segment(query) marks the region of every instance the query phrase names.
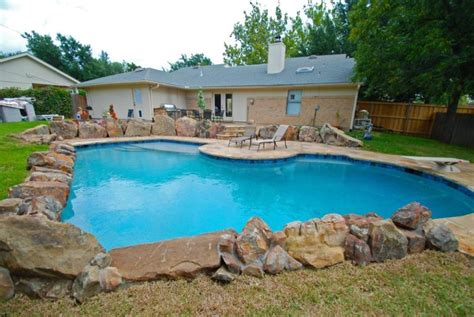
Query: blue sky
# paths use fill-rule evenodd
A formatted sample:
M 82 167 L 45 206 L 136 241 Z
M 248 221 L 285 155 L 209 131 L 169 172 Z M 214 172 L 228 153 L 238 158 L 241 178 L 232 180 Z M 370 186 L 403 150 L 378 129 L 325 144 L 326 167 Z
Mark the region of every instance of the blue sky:
M 0 0 L 0 51 L 26 51 L 26 42 L 18 33 L 33 31 L 54 36 L 58 32 L 72 36 L 83 43 L 90 44 L 96 55 L 102 50 L 107 51 L 111 59 L 117 61 L 127 60 L 145 67 L 167 67 L 169 61 L 174 61 L 183 53 L 189 54 L 201 52 L 210 57 L 214 63 L 221 63 L 224 49 L 224 42 L 232 43 L 230 36 L 234 23 L 243 19 L 243 10 L 250 10 L 249 0 L 199 0 L 165 1 L 151 0 L 117 1 L 77 0 Z M 272 13 L 279 2 L 284 12 L 293 15 L 307 4 L 309 0 L 260 0 L 260 3 Z

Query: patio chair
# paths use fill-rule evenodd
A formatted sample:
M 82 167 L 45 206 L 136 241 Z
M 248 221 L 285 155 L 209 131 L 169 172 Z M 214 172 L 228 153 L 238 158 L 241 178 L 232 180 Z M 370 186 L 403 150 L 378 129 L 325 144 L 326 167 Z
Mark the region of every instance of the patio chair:
M 229 141 L 228 145 L 229 147 L 231 143 L 235 143 L 235 145 L 240 144 L 241 149 L 242 147 L 244 142 L 248 140 L 251 142 L 252 138 L 255 138 L 256 136 L 256 127 L 254 126 L 247 126 L 244 128 L 244 132 L 243 136 L 239 136 L 230 138 Z
M 252 145 L 256 145 L 258 146 L 257 151 L 259 151 L 261 144 L 265 149 L 265 144 L 272 143 L 273 143 L 274 147 L 274 151 L 275 150 L 277 146 L 277 142 L 281 142 L 283 141 L 285 145 L 285 148 L 287 148 L 286 140 L 285 135 L 287 130 L 289 126 L 287 125 L 280 125 L 274 135 L 273 138 L 269 139 L 256 140 L 252 142 L 252 139 L 250 139 L 250 143 L 249 148 L 250 149 Z
M 203 112 L 203 119 L 207 120 L 211 120 L 212 116 L 212 111 L 209 109 L 204 109 Z

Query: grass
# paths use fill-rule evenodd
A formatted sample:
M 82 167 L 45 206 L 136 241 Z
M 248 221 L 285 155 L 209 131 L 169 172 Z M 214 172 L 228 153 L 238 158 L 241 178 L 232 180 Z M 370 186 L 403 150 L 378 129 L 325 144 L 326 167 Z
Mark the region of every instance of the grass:
M 47 145 L 38 145 L 26 144 L 8 136 L 9 134 L 22 132 L 24 130 L 45 123 L 43 122 L 16 122 L 12 123 L 0 123 L 0 199 L 6 198 L 9 187 L 21 183 L 27 175 L 26 164 L 28 155 L 35 151 L 40 151 L 48 149 Z
M 364 141 L 364 145 L 363 149 L 365 150 L 390 154 L 418 156 L 456 157 L 456 158 L 468 160 L 474 163 L 474 149 L 466 147 L 441 143 L 441 142 L 435 140 L 424 138 L 385 132 L 372 132 L 373 138 L 372 140 L 363 140 L 363 132 L 359 131 L 348 133 L 352 136 Z
M 15 316 L 48 315 L 127 316 L 144 315 L 148 316 L 165 315 L 321 315 L 329 316 L 348 315 L 383 315 L 474 316 L 474 280 L 473 259 L 458 253 L 445 254 L 432 251 L 426 251 L 421 254 L 409 256 L 402 260 L 389 261 L 382 264 L 373 264 L 366 267 L 357 267 L 347 262 L 323 270 L 305 270 L 280 274 L 275 276 L 266 276 L 261 279 L 241 276 L 230 285 L 222 285 L 212 281 L 209 277 L 203 276 L 191 281 L 159 281 L 134 285 L 116 292 L 104 294 L 91 298 L 82 305 L 75 305 L 71 299 L 63 299 L 55 302 L 30 299 L 24 296 L 19 296 L 8 302 L 0 305 L 0 312 Z

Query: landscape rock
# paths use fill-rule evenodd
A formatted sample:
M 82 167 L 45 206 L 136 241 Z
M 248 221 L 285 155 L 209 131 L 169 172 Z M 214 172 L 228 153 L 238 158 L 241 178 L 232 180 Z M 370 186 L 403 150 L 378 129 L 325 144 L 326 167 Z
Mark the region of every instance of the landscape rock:
M 74 281 L 72 288 L 73 296 L 79 303 L 83 303 L 87 298 L 94 296 L 98 294 L 102 291 L 99 274 L 100 269 L 96 266 L 87 265 L 82 272 L 78 275 Z
M 110 119 L 106 119 L 105 122 L 105 126 L 106 132 L 108 137 L 119 137 L 123 136 L 123 131 L 119 121 L 118 120 Z
M 431 211 L 426 207 L 417 202 L 413 202 L 399 209 L 393 214 L 391 218 L 395 225 L 402 228 L 406 229 L 413 230 L 420 228 L 431 218 Z
M 40 214 L 46 216 L 50 220 L 57 221 L 61 221 L 61 215 L 63 207 L 60 202 L 51 196 L 37 196 L 24 199 L 20 206 L 19 210 L 19 214 L 24 215 L 29 215 Z
M 303 265 L 290 256 L 284 249 L 277 245 L 277 246 L 271 248 L 266 257 L 264 263 L 263 268 L 266 273 L 273 274 L 277 274 L 282 272 L 285 270 L 292 271 L 302 269 Z
M 346 223 L 349 227 L 350 233 L 363 241 L 368 242 L 369 237 L 368 230 L 370 223 L 378 220 L 382 220 L 383 218 L 374 213 L 370 213 L 362 216 L 355 214 L 348 214 L 344 216 Z
M 234 253 L 234 249 L 235 243 L 236 238 L 234 234 L 223 234 L 219 239 L 218 244 L 218 248 L 220 252 L 225 253 L 229 253 L 233 254 Z
M 330 215 L 322 219 L 314 219 L 304 222 L 293 222 L 286 225 L 284 230 L 287 237 L 286 244 L 289 255 L 305 265 L 311 266 L 315 268 L 321 268 L 336 264 L 344 261 L 344 244 L 349 230 L 343 217 L 338 215 Z
M 79 125 L 79 137 L 82 138 L 86 139 L 93 138 L 103 138 L 107 137 L 107 133 L 106 129 L 102 126 L 94 122 L 88 121 L 84 121 L 86 122 L 81 122 Z
M 459 244 L 457 239 L 449 227 L 446 224 L 442 223 L 440 224 L 434 224 L 426 233 L 426 240 L 428 248 L 438 250 L 444 252 L 452 252 L 457 251 Z
M 150 136 L 151 132 L 152 125 L 150 122 L 146 122 L 140 119 L 132 119 L 128 121 L 125 136 L 129 137 L 140 136 Z
M 377 262 L 382 262 L 388 259 L 401 259 L 407 255 L 407 251 L 408 241 L 404 234 L 395 226 L 391 220 L 381 220 L 370 223 L 369 228 L 369 244 L 371 248 L 373 260 Z
M 299 128 L 296 126 L 289 125 L 287 130 L 285 134 L 285 139 L 288 141 L 294 141 L 298 140 Z
M 242 264 L 233 254 L 229 253 L 222 253 L 221 256 L 223 262 L 231 273 L 238 274 L 241 272 Z
M 203 138 L 210 138 L 214 137 L 213 135 L 217 133 L 212 131 L 216 131 L 215 127 L 215 123 L 210 120 L 202 120 L 198 122 L 197 127 L 197 136 Z
M 314 127 L 308 126 L 303 126 L 299 128 L 299 133 L 298 137 L 299 141 L 306 142 L 316 142 L 321 143 L 322 141 L 318 129 Z
M 368 264 L 372 261 L 371 251 L 369 245 L 363 240 L 356 237 L 355 235 L 349 234 L 346 239 L 345 244 L 345 249 L 344 254 L 346 259 L 351 260 L 354 264 L 363 266 Z
M 113 249 L 109 253 L 112 258 L 112 266 L 116 267 L 125 280 L 136 281 L 156 280 L 162 278 L 176 278 L 181 277 L 188 278 L 192 278 L 201 273 L 212 272 L 216 269 L 221 266 L 221 257 L 218 248 L 218 241 L 223 234 L 235 234 L 234 230 L 226 230 L 185 238 L 181 238 L 154 243 L 137 245 L 128 247 Z
M 34 166 L 43 167 L 60 170 L 68 173 L 72 173 L 73 168 L 74 164 L 74 160 L 69 156 L 56 153 L 52 152 L 34 152 L 28 157 L 27 162 L 27 168 L 30 169 Z
M 191 137 L 195 137 L 197 134 L 197 121 L 194 119 L 185 116 L 180 118 L 175 121 L 175 127 L 177 136 Z
M 261 263 L 250 263 L 242 268 L 242 274 L 256 277 L 261 278 L 265 275 L 264 274 L 263 268 Z
M 111 256 L 107 253 L 102 252 L 98 254 L 91 260 L 90 265 L 94 266 L 98 266 L 101 269 L 103 269 L 111 265 L 112 260 Z
M 276 125 L 267 125 L 269 126 L 264 126 L 259 129 L 258 134 L 259 138 L 264 139 L 269 139 L 273 138 L 273 137 L 276 132 L 278 128 L 278 126 Z
M 73 281 L 71 280 L 59 279 L 49 279 L 33 277 L 20 277 L 15 283 L 15 288 L 18 293 L 22 293 L 32 298 L 54 299 L 54 300 L 66 297 L 70 295 Z
M 19 212 L 20 204 L 21 204 L 23 200 L 19 198 L 6 198 L 8 199 L 0 200 L 0 216 L 6 216 L 17 215 Z
M 156 115 L 154 118 L 154 122 L 152 126 L 151 134 L 153 135 L 164 136 L 176 136 L 175 123 L 174 119 L 169 116 L 165 114 L 163 115 Z
M 13 281 L 8 270 L 6 268 L 0 267 L 0 302 L 9 300 L 13 297 L 15 292 L 14 287 Z
M 9 269 L 12 274 L 35 276 L 37 277 L 71 279 L 75 278 L 97 253 L 102 252 L 103 248 L 98 242 L 95 237 L 70 224 L 50 221 L 31 217 L 13 216 L 0 218 L 0 265 Z
M 28 129 L 22 132 L 21 134 L 26 135 L 49 135 L 50 133 L 50 131 L 48 125 L 46 125 L 42 124 L 44 125 L 39 125 L 35 127 Z
M 277 246 L 277 245 L 283 248 L 284 249 L 286 249 L 286 234 L 282 231 L 277 231 L 270 234 L 270 245 L 273 246 Z
M 213 139 L 217 138 L 217 134 L 223 134 L 225 130 L 225 125 L 221 123 L 217 122 L 213 122 L 213 123 L 209 131 L 209 138 L 213 138 Z
M 224 283 L 229 283 L 233 281 L 235 279 L 235 275 L 227 270 L 224 266 L 221 266 L 212 276 L 212 278 L 217 281 Z
M 420 253 L 425 249 L 426 240 L 422 230 L 417 231 L 400 229 L 403 234 L 404 234 L 408 241 L 407 250 L 409 254 Z
M 72 146 L 68 144 L 61 142 L 54 142 L 49 146 L 50 150 L 56 151 L 61 150 L 62 150 L 66 152 L 71 155 L 75 155 L 76 149 Z
M 51 133 L 61 137 L 65 139 L 69 139 L 76 138 L 78 135 L 78 125 L 75 123 L 71 121 L 53 121 L 49 123 L 49 128 Z
M 99 271 L 99 282 L 101 289 L 108 292 L 117 289 L 122 283 L 122 277 L 117 268 L 115 267 L 109 267 L 111 266 L 104 268 Z
M 252 217 L 246 224 L 241 233 L 236 240 L 236 252 L 244 264 L 248 264 L 257 261 L 261 261 L 270 247 L 271 230 L 264 221 L 257 217 Z
M 30 172 L 34 172 L 49 173 L 60 173 L 69 177 L 72 177 L 72 174 L 58 169 L 48 168 L 49 167 L 36 166 L 32 166 L 30 170 Z
M 127 120 L 125 120 L 119 119 L 118 121 L 122 129 L 123 134 L 125 134 L 128 124 Z
M 353 147 L 363 147 L 363 142 L 350 136 L 346 134 L 341 130 L 334 127 L 328 123 L 325 123 L 320 130 L 320 134 L 322 139 L 325 144 L 340 146 Z
M 46 182 L 32 181 L 28 181 L 12 187 L 9 191 L 9 198 L 19 198 L 23 199 L 35 197 L 40 196 L 51 196 L 61 203 L 62 207 L 66 205 L 69 192 L 69 187 L 67 184 L 60 182 Z
M 72 181 L 72 177 L 67 175 L 67 174 L 56 172 L 47 172 L 49 173 L 41 172 L 32 172 L 25 181 L 30 181 L 51 182 L 61 182 L 66 184 L 70 184 Z
M 55 134 L 36 135 L 34 134 L 14 134 L 12 136 L 25 142 L 33 144 L 49 144 L 53 142 L 57 139 L 57 135 Z

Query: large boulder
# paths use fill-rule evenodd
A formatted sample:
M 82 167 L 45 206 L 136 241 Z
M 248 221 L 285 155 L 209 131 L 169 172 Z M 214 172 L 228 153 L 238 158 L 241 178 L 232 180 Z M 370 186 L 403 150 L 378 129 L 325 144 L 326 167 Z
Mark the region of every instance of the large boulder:
M 237 274 L 241 272 L 243 266 L 241 262 L 234 254 L 230 253 L 222 253 L 221 256 L 222 261 L 230 272 Z
M 260 263 L 250 263 L 242 268 L 242 274 L 256 277 L 260 278 L 264 276 L 263 265 Z
M 57 135 L 55 134 L 36 135 L 34 134 L 14 134 L 12 136 L 21 140 L 28 143 L 37 144 L 49 144 L 53 142 L 57 139 Z
M 62 182 L 68 184 L 70 184 L 72 180 L 72 177 L 66 174 L 58 172 L 32 172 L 27 179 L 27 181 L 33 181 L 52 182 L 50 181 L 57 182 Z
M 299 141 L 306 142 L 316 142 L 321 143 L 322 141 L 318 129 L 314 127 L 308 126 L 303 126 L 299 128 L 299 133 L 298 137 Z
M 153 135 L 164 136 L 176 136 L 175 123 L 174 119 L 167 115 L 156 115 L 154 118 L 154 122 L 152 126 L 151 134 Z
M 219 134 L 223 134 L 225 131 L 225 125 L 221 123 L 217 122 L 213 122 L 213 123 L 209 131 L 209 138 L 217 138 L 218 133 Z
M 79 137 L 82 138 L 86 139 L 93 138 L 103 138 L 107 137 L 107 132 L 105 128 L 97 123 L 89 121 L 84 121 L 86 122 L 81 122 L 79 125 Z
M 391 220 L 381 220 L 370 223 L 369 228 L 369 244 L 371 248 L 373 260 L 377 262 L 382 262 L 388 259 L 400 259 L 406 256 L 407 254 L 408 241 L 404 234 L 395 226 Z
M 69 187 L 67 184 L 60 182 L 44 182 L 28 181 L 12 187 L 9 191 L 10 198 L 19 198 L 23 199 L 41 196 L 52 196 L 63 206 L 67 205 L 66 204 L 69 193 Z
M 216 132 L 215 123 L 210 120 L 201 120 L 197 125 L 197 136 L 203 138 L 211 138 Z
M 449 227 L 446 224 L 443 223 L 439 224 L 434 224 L 426 233 L 426 237 L 427 247 L 433 249 L 438 250 L 444 252 L 453 252 L 458 249 L 459 243 L 457 239 Z
M 129 137 L 140 136 L 150 136 L 152 125 L 150 122 L 146 122 L 140 119 L 132 119 L 128 121 L 126 130 L 125 135 L 125 136 Z
M 0 216 L 6 216 L 17 215 L 19 212 L 20 206 L 23 201 L 22 199 L 18 198 L 6 198 L 8 199 L 1 200 L 0 203 Z
M 26 135 L 49 135 L 50 133 L 50 131 L 48 125 L 46 125 L 42 124 L 44 125 L 39 125 L 35 127 L 28 129 L 22 132 L 21 134 Z
M 269 126 L 264 126 L 259 129 L 258 134 L 259 138 L 264 139 L 269 139 L 273 138 L 273 137 L 276 132 L 278 128 L 278 126 L 276 125 L 267 125 Z
M 117 120 L 111 119 L 107 119 L 105 122 L 105 127 L 107 134 L 108 137 L 119 137 L 123 136 L 123 133 L 122 128 L 119 121 Z
M 2 267 L 0 267 L 0 302 L 8 300 L 12 298 L 13 297 L 15 292 L 14 287 L 13 281 L 8 270 Z
M 368 231 L 370 223 L 375 221 L 382 220 L 383 218 L 374 213 L 370 213 L 363 216 L 355 214 L 348 214 L 344 216 L 346 223 L 349 228 L 351 234 L 364 241 L 364 242 L 368 242 L 369 236 Z
M 333 214 L 320 219 L 315 219 L 304 222 L 293 222 L 286 225 L 284 230 L 287 237 L 286 242 L 287 250 L 290 255 L 298 261 L 306 265 L 316 268 L 321 268 L 336 264 L 344 261 L 344 244 L 349 230 L 343 217 L 339 215 Z
M 262 261 L 270 246 L 271 231 L 267 224 L 264 221 L 257 217 L 252 217 L 246 224 L 241 233 L 236 240 L 236 252 L 244 264 L 248 264 L 257 261 Z
M 52 121 L 49 125 L 50 132 L 65 139 L 69 139 L 76 138 L 78 135 L 78 126 L 75 122 L 69 121 Z
M 281 247 L 278 245 L 271 248 L 266 257 L 264 263 L 263 268 L 266 273 L 273 274 L 277 274 L 282 272 L 285 270 L 292 271 L 302 269 L 303 265 L 299 262 L 293 258 Z
M 116 290 L 117 288 L 121 286 L 123 281 L 120 273 L 116 267 L 109 267 L 111 266 L 103 268 L 99 272 L 99 282 L 102 290 L 106 291 L 107 292 Z
M 363 142 L 359 140 L 349 136 L 341 130 L 334 127 L 328 123 L 325 123 L 320 130 L 320 134 L 322 139 L 325 144 L 341 146 L 352 147 L 363 147 Z
M 347 260 L 351 260 L 354 264 L 359 265 L 366 265 L 370 263 L 372 259 L 371 252 L 369 245 L 363 240 L 358 238 L 354 234 L 349 234 L 346 239 L 345 244 L 345 250 L 344 255 Z
M 423 230 L 408 230 L 400 229 L 403 234 L 404 234 L 408 241 L 407 250 L 409 254 L 419 253 L 423 251 L 425 249 L 426 239 L 423 233 Z
M 235 279 L 235 275 L 233 273 L 226 269 L 226 267 L 222 266 L 212 275 L 212 279 L 222 283 L 229 283 Z
M 19 209 L 19 214 L 24 215 L 32 215 L 45 216 L 47 219 L 55 221 L 60 221 L 63 207 L 61 203 L 51 196 L 37 196 L 24 199 Z
M 285 134 L 285 139 L 289 141 L 294 141 L 298 140 L 299 128 L 296 126 L 289 125 L 287 130 Z
M 60 142 L 54 142 L 49 145 L 49 150 L 61 154 L 73 157 L 75 158 L 76 154 L 76 151 L 74 147 L 68 144 Z
M 34 166 L 42 167 L 59 170 L 69 173 L 72 173 L 74 164 L 74 160 L 72 157 L 62 154 L 54 152 L 34 152 L 28 157 L 27 162 L 27 168 L 30 169 Z
M 175 125 L 176 132 L 178 136 L 191 137 L 195 137 L 197 133 L 197 121 L 194 119 L 185 116 L 180 118 L 176 120 Z
M 36 277 L 74 279 L 97 253 L 104 251 L 102 247 L 98 242 L 95 237 L 70 224 L 50 221 L 39 218 L 15 216 L 0 218 L 0 266 L 6 267 L 14 274 Z
M 86 265 L 83 270 L 77 277 L 74 281 L 72 288 L 74 298 L 79 302 L 82 303 L 84 302 L 86 298 L 94 296 L 98 294 L 102 291 L 100 284 L 100 276 L 99 278 L 100 270 L 97 266 Z
M 431 211 L 426 207 L 417 202 L 413 202 L 399 209 L 392 215 L 391 219 L 398 227 L 406 229 L 411 230 L 422 228 L 423 224 L 427 222 L 431 217 Z
M 66 279 L 52 279 L 48 278 L 28 277 L 21 277 L 16 279 L 15 284 L 15 290 L 19 293 L 21 293 L 33 298 L 53 299 L 53 300 L 67 297 L 70 295 L 73 281 Z

